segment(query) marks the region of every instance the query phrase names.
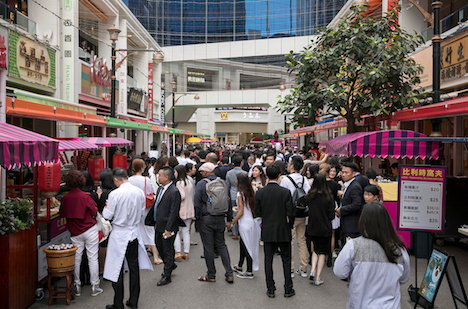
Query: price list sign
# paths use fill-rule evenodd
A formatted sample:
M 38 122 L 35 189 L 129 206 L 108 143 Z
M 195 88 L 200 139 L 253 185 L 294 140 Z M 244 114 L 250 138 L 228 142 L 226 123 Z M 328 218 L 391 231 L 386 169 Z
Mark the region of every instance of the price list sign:
M 443 232 L 444 228 L 446 176 L 446 167 L 442 166 L 419 166 L 399 165 L 399 185 L 398 214 L 398 230 L 412 230 L 436 232 Z

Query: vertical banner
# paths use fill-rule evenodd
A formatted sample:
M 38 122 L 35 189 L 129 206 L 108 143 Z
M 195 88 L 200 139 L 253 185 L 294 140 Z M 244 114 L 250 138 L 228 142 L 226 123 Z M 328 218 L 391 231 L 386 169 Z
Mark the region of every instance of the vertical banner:
M 446 166 L 421 166 L 399 165 L 399 179 L 398 220 L 398 230 L 412 230 L 444 233 L 445 205 L 446 179 Z
M 75 13 L 73 1 L 76 0 L 62 0 L 62 70 L 62 74 L 63 78 L 62 83 L 62 96 L 65 101 L 71 102 L 75 102 L 74 93 L 74 58 L 75 60 L 74 50 L 76 43 L 74 33 L 74 17 Z
M 154 116 L 153 111 L 153 64 L 151 61 L 148 66 L 148 120 L 153 121 Z
M 160 119 L 162 123 L 165 123 L 165 91 L 164 87 L 161 87 L 161 98 L 160 109 L 161 107 L 160 114 Z

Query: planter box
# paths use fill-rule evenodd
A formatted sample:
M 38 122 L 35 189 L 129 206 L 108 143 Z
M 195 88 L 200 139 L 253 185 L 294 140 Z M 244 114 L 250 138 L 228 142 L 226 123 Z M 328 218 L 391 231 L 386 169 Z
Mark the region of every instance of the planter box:
M 35 294 L 37 273 L 36 256 L 36 225 L 34 224 L 29 229 L 17 232 L 12 234 L 0 236 L 0 308 L 8 308 L 21 309 L 26 308 L 35 302 Z

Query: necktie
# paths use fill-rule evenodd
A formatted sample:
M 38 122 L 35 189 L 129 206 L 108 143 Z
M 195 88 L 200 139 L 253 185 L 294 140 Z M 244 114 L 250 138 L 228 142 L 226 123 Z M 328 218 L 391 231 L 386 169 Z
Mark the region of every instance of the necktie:
M 156 222 L 156 210 L 159 203 L 162 197 L 162 192 L 164 187 L 162 186 L 160 186 L 157 191 L 156 195 L 157 197 L 156 202 L 154 208 L 154 219 Z

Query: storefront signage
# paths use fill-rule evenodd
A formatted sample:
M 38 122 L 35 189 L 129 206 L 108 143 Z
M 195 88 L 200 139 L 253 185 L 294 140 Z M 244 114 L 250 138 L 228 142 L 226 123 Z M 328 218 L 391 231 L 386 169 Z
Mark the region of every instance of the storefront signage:
M 53 238 L 61 234 L 67 230 L 68 229 L 67 226 L 66 218 L 64 218 L 58 217 L 50 221 L 50 237 Z
M 97 84 L 97 85 L 109 88 L 111 87 L 111 80 L 112 72 L 107 66 L 106 61 L 102 57 L 98 58 L 94 53 L 94 51 L 91 51 L 91 55 L 92 63 L 90 77 L 90 82 L 93 83 Z
M 148 68 L 148 119 L 152 121 L 153 121 L 153 63 L 149 63 Z
M 160 120 L 164 125 L 165 121 L 165 91 L 164 86 L 162 86 L 161 91 L 161 109 Z
M 55 87 L 55 52 L 40 43 L 32 40 L 13 31 L 10 31 L 10 55 L 9 59 L 10 69 L 9 75 L 15 77 L 31 82 L 52 87 Z
M 187 80 L 189 82 L 200 83 L 204 83 L 206 82 L 205 77 L 205 73 L 203 72 L 192 71 L 188 71 L 188 75 Z
M 78 96 L 74 86 L 75 80 L 75 59 L 77 59 L 76 51 L 78 47 L 77 35 L 75 35 L 75 28 L 73 24 L 78 8 L 78 1 L 74 2 L 71 0 L 62 0 L 61 2 L 64 9 L 62 13 L 61 34 L 61 49 L 62 57 L 61 61 L 62 65 L 62 89 L 63 99 L 69 102 L 75 102 Z
M 399 230 L 412 230 L 438 232 L 444 232 L 444 218 L 446 182 L 446 167 L 442 166 L 420 166 L 400 165 L 399 172 L 398 226 Z
M 441 49 L 441 72 L 440 76 L 442 82 L 443 81 L 460 78 L 468 74 L 468 31 L 465 31 L 460 34 L 450 38 L 443 41 Z
M 1 35 L 0 36 L 0 69 L 7 69 L 6 51 L 5 40 L 5 36 Z
M 134 88 L 130 88 L 128 94 L 127 103 L 128 109 L 137 110 L 135 111 L 140 111 L 140 107 L 142 103 L 143 97 L 143 90 L 138 89 Z
M 242 115 L 242 118 L 245 119 L 260 119 L 261 117 L 259 113 L 254 113 L 250 112 L 248 113 L 244 112 Z
M 228 120 L 228 113 L 226 112 L 221 112 L 221 120 Z

